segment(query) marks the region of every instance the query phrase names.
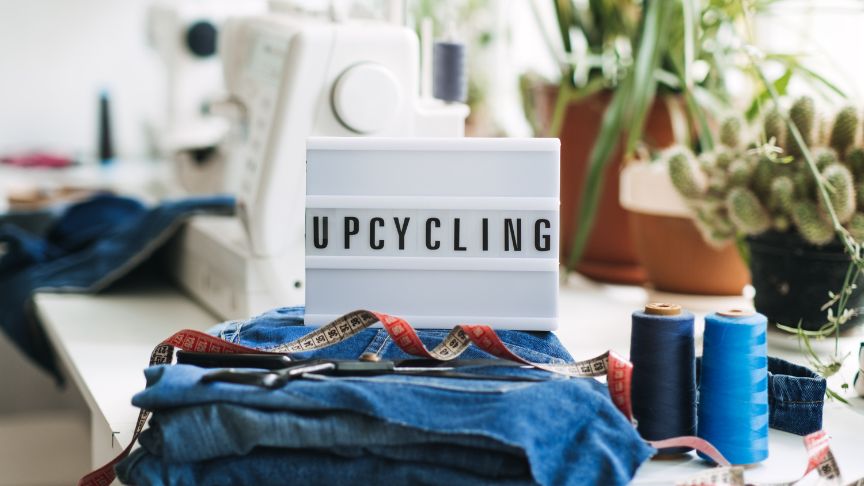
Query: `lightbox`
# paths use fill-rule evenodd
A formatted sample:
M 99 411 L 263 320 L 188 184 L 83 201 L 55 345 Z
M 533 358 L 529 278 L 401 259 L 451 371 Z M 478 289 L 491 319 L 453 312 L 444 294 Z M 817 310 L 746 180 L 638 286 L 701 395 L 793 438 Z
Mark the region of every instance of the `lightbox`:
M 552 330 L 558 326 L 559 146 L 558 139 L 452 138 L 308 138 L 307 142 L 305 246 L 306 260 L 306 325 L 322 325 L 351 310 L 368 309 L 400 316 L 419 328 L 449 328 L 460 323 L 484 323 L 501 329 Z

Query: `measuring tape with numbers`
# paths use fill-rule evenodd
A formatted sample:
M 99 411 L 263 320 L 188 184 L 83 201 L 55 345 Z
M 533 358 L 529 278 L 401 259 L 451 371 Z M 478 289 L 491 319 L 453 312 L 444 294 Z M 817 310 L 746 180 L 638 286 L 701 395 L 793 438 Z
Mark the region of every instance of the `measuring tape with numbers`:
M 395 344 L 408 354 L 424 358 L 445 361 L 457 359 L 471 344 L 496 357 L 570 377 L 607 377 L 607 385 L 614 404 L 633 423 L 630 395 L 632 364 L 615 353 L 610 351 L 594 358 L 573 363 L 557 364 L 541 364 L 526 360 L 511 351 L 501 340 L 492 328 L 486 325 L 458 325 L 432 350 L 427 349 L 411 325 L 401 318 L 371 311 L 359 310 L 347 314 L 322 327 L 315 329 L 297 340 L 270 348 L 260 349 L 239 345 L 196 330 L 182 330 L 167 338 L 154 348 L 149 362 L 150 366 L 172 363 L 175 348 L 186 351 L 214 353 L 266 353 L 283 354 L 319 350 L 346 340 L 377 323 L 381 323 Z M 83 477 L 78 486 L 97 486 L 108 485 L 115 479 L 114 466 L 128 455 L 146 424 L 150 411 L 141 409 L 130 444 L 114 460 Z M 701 451 L 721 466 L 730 465 L 712 445 L 702 439 L 688 436 L 648 442 L 655 448 L 688 447 Z M 710 470 L 716 473 L 738 474 L 738 468 L 723 467 Z M 726 484 L 701 482 L 683 484 Z M 833 461 L 826 439 L 825 448 Z M 808 466 L 808 473 L 813 469 Z
M 761 482 L 759 486 L 792 486 L 800 482 L 812 472 L 816 470 L 820 478 L 819 484 L 825 486 L 864 486 L 864 477 L 850 483 L 843 483 L 837 462 L 829 446 L 829 438 L 825 431 L 820 430 L 804 437 L 804 443 L 807 451 L 808 461 L 805 471 L 799 479 L 788 482 L 767 484 Z M 676 483 L 676 486 L 746 486 L 744 475 L 745 468 L 740 466 L 714 468 L 706 471 L 684 481 Z

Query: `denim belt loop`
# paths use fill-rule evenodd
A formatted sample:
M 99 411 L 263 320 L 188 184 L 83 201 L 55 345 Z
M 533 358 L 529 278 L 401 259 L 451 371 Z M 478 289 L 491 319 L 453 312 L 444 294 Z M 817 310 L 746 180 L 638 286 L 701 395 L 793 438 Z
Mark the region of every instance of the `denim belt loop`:
M 374 337 L 368 345 L 359 356 L 368 355 L 380 356 L 384 353 L 392 342 L 386 330 L 382 328 L 383 329 L 378 329 Z

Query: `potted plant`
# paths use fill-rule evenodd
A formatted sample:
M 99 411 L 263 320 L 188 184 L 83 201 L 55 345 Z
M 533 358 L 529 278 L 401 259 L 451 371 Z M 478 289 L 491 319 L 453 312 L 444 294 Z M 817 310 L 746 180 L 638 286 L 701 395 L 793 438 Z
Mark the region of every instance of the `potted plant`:
M 714 148 L 710 117 L 706 113 L 729 109 L 732 98 L 725 78 L 732 69 L 752 76 L 749 66 L 740 66 L 742 41 L 739 26 L 755 7 L 736 2 L 715 2 L 691 0 L 652 2 L 633 0 L 574 2 L 570 0 L 555 0 L 554 4 L 562 49 L 552 48 L 561 66 L 561 78 L 556 88 L 523 82 L 523 95 L 532 124 L 543 134 L 561 138 L 562 255 L 568 269 L 574 268 L 595 279 L 636 283 L 646 276 L 637 263 L 640 257 L 633 243 L 631 229 L 654 231 L 656 227 L 630 223 L 619 202 L 618 172 L 638 146 L 657 150 L 676 142 L 695 145 L 708 152 Z M 793 73 L 803 75 L 804 79 L 822 81 L 818 75 L 802 67 L 794 56 L 769 54 L 765 57 L 786 68 L 775 87 L 782 92 Z M 533 115 L 549 115 L 552 121 L 538 120 Z M 689 239 L 697 245 L 703 245 L 696 237 Z M 765 8 L 771 1 L 754 4 Z M 687 227 L 692 236 L 696 229 Z
M 860 253 L 858 242 L 864 241 L 864 146 L 860 146 L 858 110 L 847 106 L 825 122 L 817 115 L 812 98 L 802 97 L 793 103 L 787 113 L 773 109 L 764 114 L 761 130 L 748 140 L 741 140 L 740 120 L 732 119 L 723 123 L 722 145 L 697 157 L 685 147 L 674 148 L 663 154 L 671 182 L 692 209 L 696 223 L 707 241 L 719 245 L 744 235 L 755 294 L 756 309 L 789 330 L 801 330 L 817 333 L 844 323 L 860 323 L 862 319 L 854 309 L 864 307 L 864 283 L 859 268 L 851 263 L 860 255 L 847 251 L 850 245 Z

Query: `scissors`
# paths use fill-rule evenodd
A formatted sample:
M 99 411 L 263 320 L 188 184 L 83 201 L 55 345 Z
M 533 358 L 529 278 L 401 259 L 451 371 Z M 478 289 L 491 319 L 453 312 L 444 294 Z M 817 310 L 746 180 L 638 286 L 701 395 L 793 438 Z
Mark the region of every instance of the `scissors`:
M 295 361 L 293 365 L 279 369 L 259 370 L 232 368 L 216 370 L 203 375 L 200 381 L 204 383 L 218 382 L 251 385 L 269 389 L 281 388 L 291 381 L 308 375 L 354 377 L 360 376 L 401 375 L 464 379 L 521 382 L 533 382 L 548 381 L 548 378 L 531 376 L 495 375 L 461 372 L 457 368 L 469 366 L 498 366 L 524 368 L 526 366 L 501 360 L 466 360 L 443 364 L 436 361 L 431 362 L 434 366 L 424 366 L 425 360 L 387 361 L 333 360 L 311 359 L 313 360 Z

